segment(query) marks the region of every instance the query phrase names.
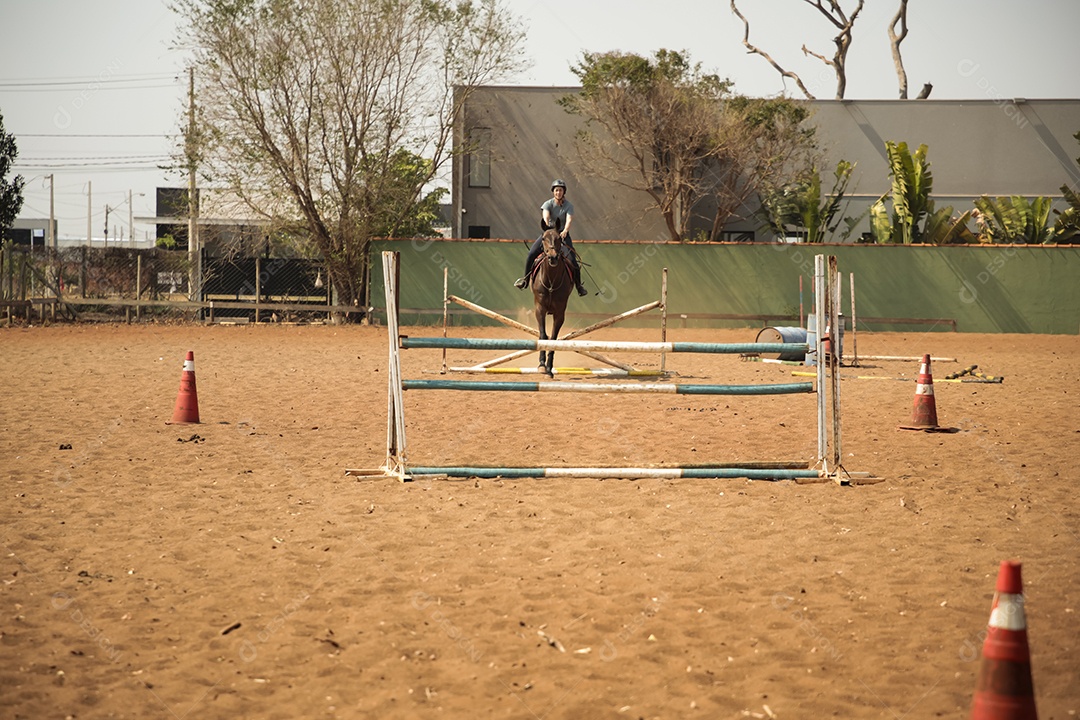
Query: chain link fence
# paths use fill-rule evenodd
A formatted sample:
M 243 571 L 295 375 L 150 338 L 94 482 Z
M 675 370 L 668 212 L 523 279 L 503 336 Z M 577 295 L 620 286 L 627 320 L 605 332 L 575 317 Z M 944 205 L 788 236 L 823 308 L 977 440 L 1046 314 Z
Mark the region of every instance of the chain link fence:
M 276 257 L 192 256 L 186 252 L 160 249 L 99 248 L 79 247 L 53 249 L 5 243 L 0 254 L 0 319 L 7 324 L 65 320 L 212 322 L 324 322 L 336 316 L 363 313 L 363 308 L 335 306 L 332 288 L 320 261 L 303 258 Z

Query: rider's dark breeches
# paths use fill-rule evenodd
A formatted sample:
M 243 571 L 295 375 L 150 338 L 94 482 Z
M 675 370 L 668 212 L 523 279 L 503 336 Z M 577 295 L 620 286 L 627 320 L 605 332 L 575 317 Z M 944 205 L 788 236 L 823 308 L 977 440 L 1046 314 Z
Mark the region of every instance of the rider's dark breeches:
M 527 257 L 524 276 L 528 277 L 532 272 L 535 262 L 543 251 L 543 235 L 535 241 L 531 247 Z M 580 283 L 580 269 L 576 254 L 573 250 L 572 238 L 568 234 L 562 241 L 569 259 L 576 283 Z

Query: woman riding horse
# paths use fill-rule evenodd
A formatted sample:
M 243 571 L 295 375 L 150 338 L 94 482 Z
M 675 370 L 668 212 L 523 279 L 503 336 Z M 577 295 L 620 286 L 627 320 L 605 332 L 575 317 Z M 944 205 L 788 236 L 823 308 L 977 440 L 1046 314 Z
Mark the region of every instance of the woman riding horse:
M 564 321 L 566 307 L 572 286 L 573 275 L 567 254 L 563 250 L 561 235 L 553 228 L 545 231 L 540 240 L 542 257 L 535 270 L 532 283 L 534 298 L 534 309 L 540 340 L 556 340 Z M 549 376 L 553 376 L 554 351 L 541 351 L 538 368 L 543 373 Z M 550 337 L 546 330 L 546 319 L 549 314 L 552 318 L 552 329 Z
M 587 291 L 581 281 L 581 272 L 569 231 L 573 218 L 573 205 L 565 198 L 567 187 L 563 179 L 556 179 L 552 184 L 553 197 L 545 202 L 541 207 L 542 213 L 541 228 L 545 231 L 553 229 L 557 232 L 568 253 L 573 273 L 573 280 L 579 296 L 587 296 Z M 533 271 L 533 266 L 543 250 L 543 235 L 534 242 L 527 257 L 524 275 L 515 281 L 514 286 L 523 290 L 529 283 L 529 278 Z

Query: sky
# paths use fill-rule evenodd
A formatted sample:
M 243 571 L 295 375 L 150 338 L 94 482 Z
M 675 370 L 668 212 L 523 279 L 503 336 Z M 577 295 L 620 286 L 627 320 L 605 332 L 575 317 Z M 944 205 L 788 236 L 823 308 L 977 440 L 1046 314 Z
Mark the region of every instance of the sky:
M 86 238 L 89 211 L 93 237 L 102 238 L 107 205 L 111 238 L 120 233 L 128 240 L 129 197 L 137 242 L 153 235 L 153 225 L 138 220 L 154 216 L 154 188 L 186 185 L 186 177 L 158 170 L 174 151 L 187 104 L 186 55 L 173 44 L 179 20 L 163 0 L 0 0 L 0 107 L 6 131 L 15 135 L 19 153 L 14 172 L 26 178 L 22 218 L 49 218 L 50 174 L 60 238 Z M 1073 0 L 909 0 L 908 35 L 901 48 L 913 98 L 925 82 L 933 82 L 932 99 L 1080 98 L 1080 45 L 1074 41 L 1080 22 L 1080 2 Z M 617 50 L 647 55 L 661 48 L 685 51 L 706 70 L 733 80 L 736 91 L 749 96 L 802 95 L 792 82 L 784 80 L 763 58 L 747 53 L 742 44 L 743 24 L 731 11 L 729 0 L 578 0 L 570 4 L 536 0 L 503 0 L 505 7 L 522 18 L 530 67 L 506 85 L 573 86 L 578 82 L 571 69 L 584 53 Z M 750 22 L 751 41 L 797 74 L 819 99 L 835 95 L 835 75 L 817 59 L 803 57 L 801 46 L 830 56 L 835 30 L 804 0 L 738 0 L 739 9 Z M 848 57 L 847 99 L 888 99 L 897 97 L 897 81 L 887 37 L 887 26 L 898 5 L 897 0 L 866 0 Z M 856 0 L 839 0 L 844 8 L 854 8 Z

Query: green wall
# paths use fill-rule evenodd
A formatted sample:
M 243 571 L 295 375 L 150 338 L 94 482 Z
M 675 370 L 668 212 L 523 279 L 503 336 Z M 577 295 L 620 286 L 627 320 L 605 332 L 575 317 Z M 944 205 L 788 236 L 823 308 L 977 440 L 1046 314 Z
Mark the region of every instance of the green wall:
M 1072 334 L 1080 333 L 1080 246 L 927 246 L 726 244 L 594 243 L 574 243 L 586 264 L 585 283 L 593 291 L 603 287 L 603 296 L 572 297 L 568 312 L 600 316 L 613 315 L 660 298 L 662 268 L 668 268 L 668 325 L 710 326 L 760 326 L 762 322 L 693 318 L 681 320 L 679 314 L 799 315 L 799 277 L 803 277 L 803 303 L 808 312 L 812 305 L 810 289 L 815 253 L 835 254 L 844 280 L 843 312 L 850 316 L 850 274 L 854 274 L 857 313 L 861 330 L 952 330 L 952 325 L 868 322 L 867 318 L 952 319 L 960 332 Z M 372 248 L 372 306 L 385 308 L 380 251 L 400 251 L 402 323 L 442 323 L 443 267 L 449 268 L 449 293 L 531 324 L 531 293 L 512 288 L 512 281 L 522 273 L 526 251 L 525 242 L 416 240 L 376 242 Z M 493 322 L 466 311 L 459 315 L 455 307 L 455 324 L 487 324 Z

